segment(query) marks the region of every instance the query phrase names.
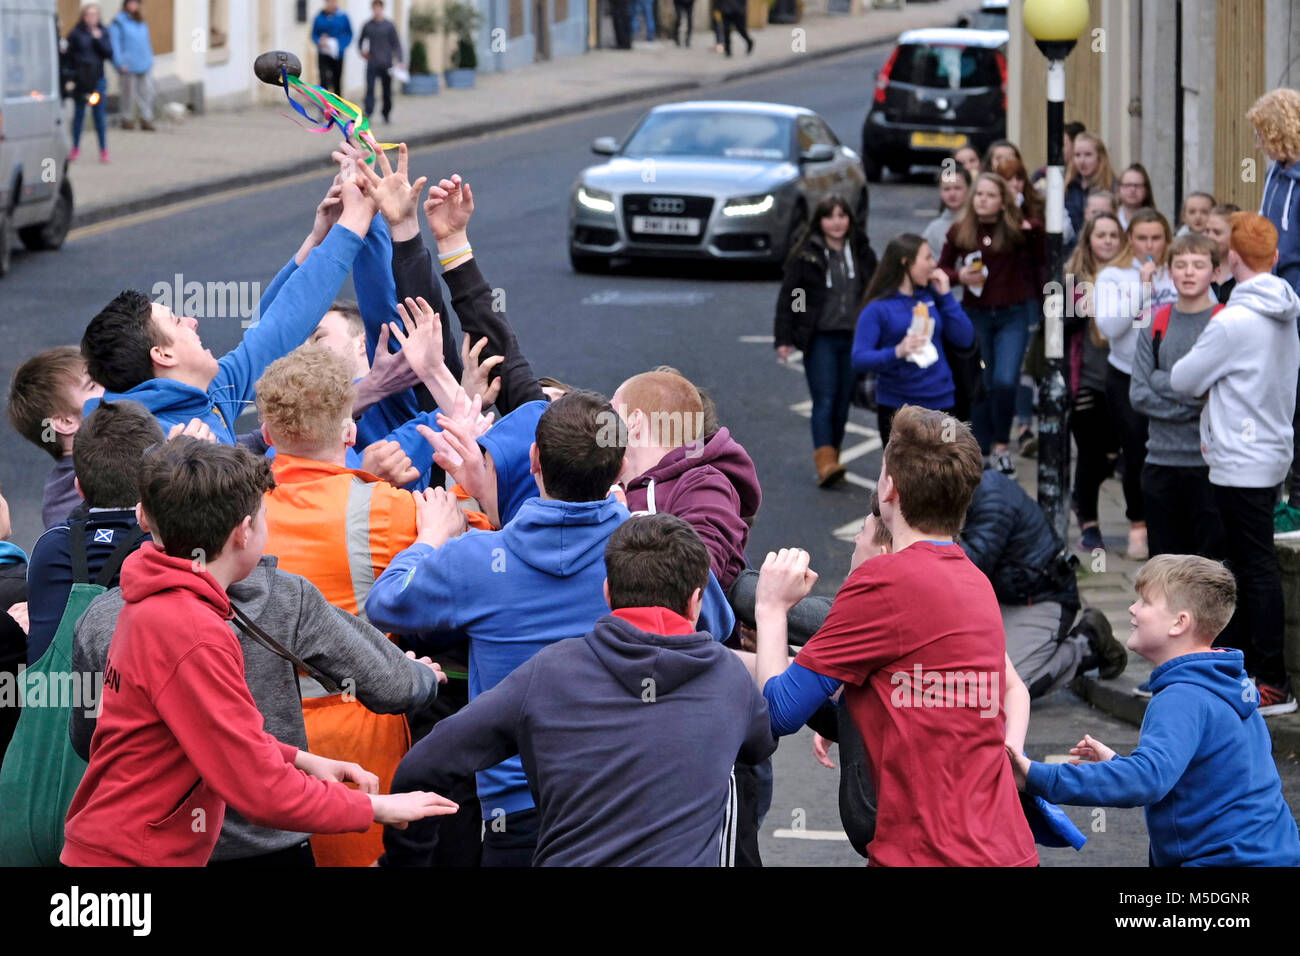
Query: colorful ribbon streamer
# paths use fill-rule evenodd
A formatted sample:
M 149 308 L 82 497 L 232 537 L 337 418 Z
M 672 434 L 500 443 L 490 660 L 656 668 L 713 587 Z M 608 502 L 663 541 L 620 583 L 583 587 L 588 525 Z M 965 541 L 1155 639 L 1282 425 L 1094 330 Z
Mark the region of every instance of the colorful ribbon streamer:
M 370 130 L 369 119 L 363 115 L 360 107 L 318 86 L 307 84 L 282 69 L 281 76 L 287 99 L 293 109 L 312 124 L 308 131 L 318 133 L 325 132 L 334 126 L 338 127 L 347 141 L 358 140 L 368 151 L 367 164 L 373 164 L 379 150 L 397 149 L 398 143 L 378 143 Z M 314 117 L 289 94 L 291 86 L 319 108 L 322 114 L 320 118 Z

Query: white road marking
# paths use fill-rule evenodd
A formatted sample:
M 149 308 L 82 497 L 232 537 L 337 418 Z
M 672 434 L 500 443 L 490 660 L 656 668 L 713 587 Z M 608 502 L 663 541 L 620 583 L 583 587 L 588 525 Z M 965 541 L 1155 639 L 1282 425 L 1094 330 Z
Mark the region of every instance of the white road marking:
M 849 483 L 865 489 L 874 491 L 877 485 L 877 481 L 873 479 L 865 478 L 852 472 L 846 472 L 845 480 Z
M 1049 764 L 1063 764 L 1067 763 L 1075 758 L 1068 754 L 1051 754 L 1044 757 L 1043 762 Z
M 861 529 L 865 520 L 865 517 L 847 523 L 834 530 L 831 534 L 838 539 L 846 541 L 852 541 Z
M 778 829 L 773 832 L 774 838 L 848 842 L 848 836 L 844 831 L 820 830 L 804 830 Z
M 774 335 L 743 335 L 739 337 L 739 341 L 743 343 L 757 344 L 774 343 Z

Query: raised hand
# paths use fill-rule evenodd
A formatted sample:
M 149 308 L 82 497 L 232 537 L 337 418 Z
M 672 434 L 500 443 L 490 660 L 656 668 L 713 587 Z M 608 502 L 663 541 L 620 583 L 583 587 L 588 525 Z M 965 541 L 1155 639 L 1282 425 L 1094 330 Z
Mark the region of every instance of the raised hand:
M 428 177 L 419 177 L 413 184 L 408 179 L 409 157 L 406 143 L 399 145 L 398 169 L 393 169 L 385 152 L 378 151 L 376 162 L 379 173 L 362 162 L 357 167 L 358 175 L 368 182 L 368 191 L 394 233 L 393 238 L 398 241 L 412 238 L 419 231 L 417 211 L 420 195 Z
M 440 242 L 465 232 L 474 210 L 474 200 L 469 184 L 463 181 L 459 174 L 454 174 L 450 179 L 442 179 L 436 185 L 430 186 L 429 193 L 424 203 L 424 210 L 435 239 Z
M 186 424 L 176 423 L 169 429 L 167 437 L 169 441 L 179 435 L 191 437 L 204 441 L 216 443 L 216 436 L 208 425 L 198 418 L 193 418 Z
M 488 341 L 487 337 L 482 337 L 471 349 L 470 336 L 466 333 L 461 350 L 463 372 L 460 385 L 468 395 L 481 397 L 483 407 L 492 406 L 499 394 L 502 382 L 499 375 L 489 381 L 491 369 L 504 361 L 504 355 L 492 355 L 480 364 L 479 358 Z
M 465 532 L 468 528 L 467 518 L 454 495 L 443 488 L 430 488 L 421 493 L 415 494 L 417 535 L 416 542 L 439 547 L 447 541 Z
M 390 322 L 389 326 L 409 364 L 422 381 L 429 379 L 444 363 L 441 323 L 440 317 L 423 297 L 416 299 L 408 297 L 404 304 L 399 302 L 396 307 L 402 323 Z
M 381 440 L 366 447 L 363 452 L 361 470 L 387 481 L 394 486 L 401 487 L 419 478 L 420 474 L 398 442 L 389 440 Z

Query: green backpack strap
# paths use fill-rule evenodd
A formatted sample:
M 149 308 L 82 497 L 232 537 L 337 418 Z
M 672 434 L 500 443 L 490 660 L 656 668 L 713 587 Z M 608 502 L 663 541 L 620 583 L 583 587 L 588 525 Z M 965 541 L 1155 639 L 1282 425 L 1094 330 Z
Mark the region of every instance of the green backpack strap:
M 75 625 L 92 601 L 106 590 L 125 559 L 148 533 L 138 528 L 125 534 L 92 582 L 89 575 L 85 541 L 88 523 L 83 515 L 69 521 L 69 552 L 74 580 L 54 638 L 42 657 L 25 671 L 21 685 L 24 705 L 0 772 L 0 865 L 57 866 L 63 845 L 63 821 L 88 764 L 72 748 L 68 725 L 73 708 L 93 709 L 103 688 L 98 674 L 72 673 L 71 660 Z

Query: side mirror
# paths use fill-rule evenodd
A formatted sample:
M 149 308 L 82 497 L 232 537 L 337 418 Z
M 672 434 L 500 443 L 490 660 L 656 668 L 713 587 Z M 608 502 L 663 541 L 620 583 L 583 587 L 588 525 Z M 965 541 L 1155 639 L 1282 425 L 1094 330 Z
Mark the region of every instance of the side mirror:
M 606 136 L 595 139 L 592 145 L 592 152 L 599 155 L 614 155 L 618 152 L 619 144 L 615 137 Z
M 836 148 L 828 144 L 813 144 L 801 154 L 801 161 L 812 163 L 822 163 L 831 161 L 836 158 L 837 152 Z

